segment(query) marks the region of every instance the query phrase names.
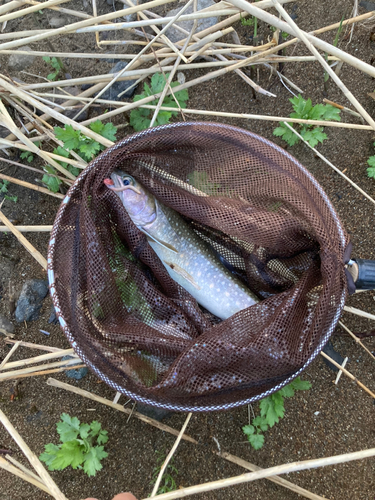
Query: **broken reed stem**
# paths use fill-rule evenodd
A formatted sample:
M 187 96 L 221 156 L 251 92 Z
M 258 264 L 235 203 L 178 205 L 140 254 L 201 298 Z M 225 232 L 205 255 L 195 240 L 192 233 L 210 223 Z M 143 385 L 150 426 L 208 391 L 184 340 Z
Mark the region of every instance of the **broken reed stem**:
M 59 489 L 42 464 L 39 460 L 26 444 L 26 443 L 11 423 L 4 413 L 0 410 L 0 421 L 4 426 L 14 440 L 18 445 L 29 461 L 32 466 L 40 477 L 42 481 L 54 497 L 57 500 L 67 500 L 65 496 Z
M 0 23 L 10 20 L 25 16 L 28 14 L 41 10 L 50 6 L 55 6 L 62 3 L 68 2 L 70 0 L 47 0 L 49 1 L 38 3 L 38 5 L 37 5 L 23 9 L 17 11 L 10 14 L 1 15 L 0 18 Z
M 331 363 L 344 373 L 347 377 L 356 382 L 359 387 L 360 387 L 366 392 L 373 398 L 375 399 L 375 394 L 362 383 L 353 375 L 330 357 L 327 355 L 322 351 L 319 353 Z
M 0 333 L 4 335 L 8 338 L 9 337 L 13 338 L 15 335 L 8 332 L 2 328 L 0 328 Z
M 20 343 L 20 341 L 17 341 L 13 346 L 9 352 L 0 364 L 0 370 L 6 369 L 5 366 L 7 363 L 7 362 L 17 349 L 19 347 Z
M 344 84 L 324 58 L 320 54 L 313 44 L 311 40 L 308 39 L 306 34 L 301 30 L 281 5 L 278 0 L 272 0 L 275 7 L 287 22 L 290 27 L 297 35 L 299 39 L 303 41 L 303 42 L 310 51 L 318 60 L 325 70 L 343 93 L 346 98 L 348 99 L 361 115 L 373 128 L 375 131 L 375 122 L 369 114 Z
M 344 311 L 360 316 L 368 319 L 375 320 L 375 315 L 366 312 L 359 309 L 355 308 L 351 306 L 344 306 Z
M 375 357 L 371 352 L 361 341 L 355 334 L 340 321 L 339 320 L 339 324 L 355 341 L 355 342 L 362 346 L 365 351 L 375 360 Z M 1 369 L 1 365 L 0 367 Z
M 11 465 L 8 461 L 1 457 L 0 458 L 0 468 L 1 468 L 26 481 L 30 483 L 52 496 L 54 495 L 40 480 L 37 480 L 32 477 L 13 465 Z
M 151 494 L 151 497 L 155 497 L 157 494 L 158 489 L 163 476 L 165 471 L 179 444 L 188 424 L 191 418 L 192 414 L 191 411 L 187 416 L 187 417 L 183 426 L 173 446 L 165 460 L 160 470 L 158 477 Z
M 25 347 L 27 348 L 45 351 L 50 352 L 58 352 L 63 350 L 61 349 L 56 347 L 48 346 L 37 344 L 26 342 L 21 341 L 20 344 L 21 347 Z M 5 339 L 5 343 L 7 344 L 11 344 L 11 345 L 17 342 L 19 342 L 18 341 L 10 339 Z
M 96 395 L 88 391 L 83 390 L 77 387 L 64 383 L 50 377 L 47 381 L 48 385 L 69 391 L 89 399 L 105 405 L 115 409 L 130 416 L 131 410 L 123 407 L 122 405 L 113 403 L 111 401 L 104 398 Z M 161 430 L 169 433 L 175 436 L 179 436 L 179 431 L 176 430 L 164 424 L 135 411 L 132 415 L 140 420 L 153 426 Z M 185 434 L 182 437 L 184 440 L 197 444 L 196 440 Z
M 328 160 L 317 150 L 308 143 L 297 131 L 286 122 L 284 120 L 284 124 L 296 135 L 311 149 L 313 150 L 315 154 L 319 156 L 322 160 L 341 176 L 351 185 L 364 196 L 375 205 L 375 200 L 369 195 L 364 191 L 355 183 Z M 346 305 L 344 308 L 345 309 Z
M 26 474 L 33 478 L 39 482 L 40 482 L 40 477 L 35 474 L 22 464 L 19 462 L 14 458 L 8 454 L 8 455 L 5 456 L 6 460 L 10 461 L 13 465 L 17 467 Z
M 69 355 L 73 355 L 79 359 L 77 355 L 74 354 L 74 351 L 71 347 L 70 349 L 66 349 L 51 353 L 37 356 L 17 361 L 7 363 L 3 363 L 8 359 L 6 358 L 0 366 L 0 370 L 7 370 L 22 366 L 26 366 L 37 363 L 42 362 L 53 359 Z M 19 340 L 16 344 L 17 348 L 20 343 Z
M 26 226 L 28 225 L 24 226 L 18 225 L 20 226 L 13 226 L 20 232 L 51 232 L 51 231 L 53 227 L 52 225 L 39 225 L 31 226 L 33 225 Z M 0 226 L 0 232 L 9 232 L 9 229 L 5 226 Z
M 164 494 L 158 495 L 159 500 L 170 500 L 184 497 L 196 494 L 215 490 L 260 479 L 268 478 L 278 474 L 284 474 L 304 470 L 343 463 L 355 460 L 359 460 L 375 456 L 375 448 L 357 452 L 310 460 L 296 462 L 273 467 L 259 471 L 248 473 L 233 477 L 206 483 L 181 489 Z
M 27 368 L 5 372 L 0 373 L 0 382 L 7 380 L 15 379 L 24 376 L 31 376 L 35 373 L 39 373 L 44 372 L 51 369 L 57 368 L 66 367 L 66 370 L 75 369 L 77 364 L 81 363 L 82 366 L 85 366 L 79 358 L 75 358 L 73 359 L 65 360 L 47 364 L 35 366 Z
M 72 367 L 64 367 L 52 369 L 33 372 L 30 374 L 21 374 L 13 377 L 12 380 L 16 380 L 16 379 L 32 377 L 39 376 L 44 376 L 49 375 L 55 373 L 59 373 L 70 370 L 71 369 L 78 369 L 86 367 L 85 363 L 80 365 L 75 365 Z
M 43 268 L 43 269 L 47 270 L 47 261 L 39 251 L 23 236 L 0 210 L 0 219 L 10 230 L 14 234 L 18 240 L 31 255 Z

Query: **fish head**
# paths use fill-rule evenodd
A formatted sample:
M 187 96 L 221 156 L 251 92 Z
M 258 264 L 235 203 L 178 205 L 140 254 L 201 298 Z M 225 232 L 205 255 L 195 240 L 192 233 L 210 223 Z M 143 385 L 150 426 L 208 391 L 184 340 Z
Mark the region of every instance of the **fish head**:
M 136 226 L 141 227 L 153 222 L 156 217 L 156 205 L 154 196 L 145 189 L 138 181 L 128 174 L 120 170 L 116 170 L 111 174 L 111 178 L 104 180 L 105 185 L 117 194 L 132 220 Z

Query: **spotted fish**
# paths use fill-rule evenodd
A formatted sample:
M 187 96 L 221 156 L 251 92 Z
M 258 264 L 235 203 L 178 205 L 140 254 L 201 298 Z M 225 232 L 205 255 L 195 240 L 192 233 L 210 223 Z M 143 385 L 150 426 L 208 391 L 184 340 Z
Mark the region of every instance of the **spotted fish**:
M 249 307 L 258 302 L 257 297 L 238 280 L 222 263 L 210 246 L 194 232 L 178 213 L 162 204 L 138 182 L 131 176 L 118 170 L 111 174 L 111 179 L 105 179 L 104 183 L 118 195 L 133 222 L 139 230 L 147 235 L 148 242 L 160 259 L 170 276 L 193 296 L 199 304 L 216 316 L 222 319 L 226 319 L 239 311 Z

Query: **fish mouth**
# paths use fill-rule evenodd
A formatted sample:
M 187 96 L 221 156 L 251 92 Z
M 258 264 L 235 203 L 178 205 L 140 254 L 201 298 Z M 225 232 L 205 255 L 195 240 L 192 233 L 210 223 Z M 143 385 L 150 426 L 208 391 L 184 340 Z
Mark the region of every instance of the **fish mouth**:
M 116 171 L 110 175 L 111 180 L 113 181 L 115 189 L 116 188 L 122 188 L 124 187 L 121 176 L 120 175 L 116 173 Z

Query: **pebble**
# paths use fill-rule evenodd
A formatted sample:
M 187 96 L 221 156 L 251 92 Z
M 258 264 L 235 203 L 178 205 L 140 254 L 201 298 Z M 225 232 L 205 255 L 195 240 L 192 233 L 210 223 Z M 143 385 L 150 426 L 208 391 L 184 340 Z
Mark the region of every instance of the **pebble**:
M 5 317 L 1 315 L 0 316 L 0 328 L 4 330 L 8 333 L 13 334 L 15 328 L 12 322 L 11 322 Z
M 211 17 L 207 18 L 198 19 L 197 27 L 196 32 L 199 32 L 208 28 L 212 26 L 218 22 L 218 17 Z M 186 35 L 172 26 L 166 31 L 166 36 L 174 43 L 186 37 Z M 201 10 L 209 7 L 216 4 L 213 0 L 198 0 L 197 5 L 197 10 Z M 192 19 L 191 21 L 187 21 L 177 22 L 176 24 L 182 28 L 190 32 L 193 26 L 194 22 Z M 166 17 L 172 17 L 176 15 L 181 9 L 184 5 L 180 5 L 179 7 L 170 11 L 166 15 Z M 184 15 L 193 13 L 193 5 L 190 5 L 183 14 Z
M 30 321 L 38 319 L 40 310 L 44 299 L 48 293 L 48 281 L 40 279 L 32 279 L 26 281 L 23 286 L 16 306 L 15 317 L 17 322 Z
M 60 15 L 56 15 L 56 16 L 51 17 L 48 23 L 53 28 L 59 28 L 66 25 L 67 23 L 67 21 L 65 17 Z
M 83 367 L 83 368 L 67 370 L 65 373 L 69 379 L 70 378 L 77 380 L 80 380 L 86 376 L 88 372 L 88 368 L 87 367 Z M 73 359 L 73 357 L 68 355 L 62 358 L 63 362 L 65 360 Z
M 54 306 L 55 305 L 52 305 L 50 315 L 48 321 L 49 324 L 58 324 L 58 320 Z
M 135 87 L 134 87 L 120 97 L 118 96 L 136 82 L 136 80 L 126 80 L 124 81 L 117 81 L 100 96 L 101 99 L 120 101 L 126 98 L 130 98 L 135 92 Z M 109 72 L 109 73 L 113 74 L 117 73 L 126 67 L 127 63 L 123 61 L 119 61 Z
M 14 71 L 20 71 L 25 69 L 32 65 L 34 61 L 35 57 L 34 55 L 23 54 L 19 54 L 15 53 L 10 56 L 8 62 L 8 69 Z M 29 51 L 34 50 L 28 46 L 22 46 L 17 50 L 24 51 Z

